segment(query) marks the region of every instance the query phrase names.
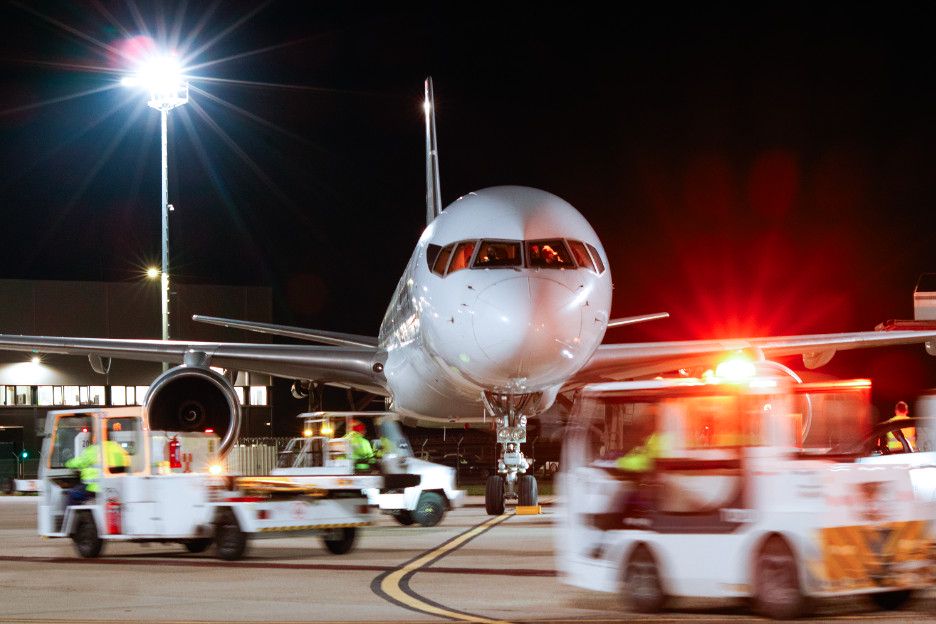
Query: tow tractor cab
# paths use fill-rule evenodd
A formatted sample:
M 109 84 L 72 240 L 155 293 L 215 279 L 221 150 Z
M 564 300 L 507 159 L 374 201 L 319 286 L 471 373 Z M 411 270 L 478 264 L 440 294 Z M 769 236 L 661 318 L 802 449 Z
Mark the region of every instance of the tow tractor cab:
M 441 521 L 446 511 L 461 506 L 464 500 L 464 491 L 456 489 L 454 468 L 414 458 L 410 444 L 399 424 L 397 416 L 390 412 L 319 412 L 300 413 L 303 435 L 290 441 L 279 455 L 273 475 L 298 477 L 322 474 L 353 474 L 355 469 L 350 441 L 344 437 L 355 420 L 365 427 L 364 437 L 369 440 L 374 455 L 372 468 L 382 474 L 385 482 L 382 488 L 371 488 L 366 490 L 370 504 L 378 506 L 382 512 L 391 515 L 402 525 L 434 526 Z
M 772 617 L 794 617 L 803 610 L 807 597 L 867 593 L 880 607 L 895 608 L 907 600 L 915 589 L 929 586 L 933 579 L 931 552 L 934 503 L 915 501 L 907 465 L 866 466 L 841 451 L 854 448 L 870 429 L 869 380 L 794 384 L 786 379 L 754 377 L 740 384 L 686 378 L 588 385 L 577 396 L 564 446 L 560 486 L 565 503 L 564 530 L 558 533 L 558 558 L 565 582 L 588 589 L 623 593 L 633 609 L 647 611 L 661 609 L 667 597 L 752 597 L 759 612 Z
M 221 559 L 238 559 L 244 554 L 248 538 L 271 537 L 309 533 L 321 535 L 328 550 L 339 555 L 352 549 L 356 528 L 373 522 L 363 489 L 382 485 L 380 476 L 321 477 L 301 484 L 268 477 L 241 477 L 222 474 L 223 457 L 217 457 L 219 438 L 214 432 L 150 432 L 139 408 L 129 407 L 48 412 L 38 474 L 43 483 L 38 513 L 38 532 L 45 537 L 71 537 L 80 555 L 95 558 L 106 541 L 178 542 L 191 552 L 202 552 L 214 543 Z M 81 482 L 79 472 L 67 466 L 68 460 L 79 456 L 89 447 L 96 449 L 97 494 L 79 505 L 70 503 L 69 490 Z

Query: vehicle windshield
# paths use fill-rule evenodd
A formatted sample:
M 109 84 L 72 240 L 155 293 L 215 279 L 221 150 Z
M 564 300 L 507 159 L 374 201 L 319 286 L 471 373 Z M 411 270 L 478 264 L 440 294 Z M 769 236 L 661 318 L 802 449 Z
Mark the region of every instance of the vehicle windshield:
M 84 415 L 60 417 L 56 424 L 49 461 L 49 468 L 65 468 L 65 463 L 78 455 L 88 446 L 92 443 L 93 434 L 92 429 L 92 417 Z
M 412 457 L 413 453 L 408 440 L 404 434 L 399 424 L 394 418 L 385 416 L 376 418 L 376 423 L 379 434 L 380 450 L 383 456 L 392 455 L 400 457 Z

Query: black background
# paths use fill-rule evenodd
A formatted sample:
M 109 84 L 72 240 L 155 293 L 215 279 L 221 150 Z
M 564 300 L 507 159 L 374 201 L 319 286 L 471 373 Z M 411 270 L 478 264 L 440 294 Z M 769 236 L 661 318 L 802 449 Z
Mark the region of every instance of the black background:
M 122 87 L 68 100 L 71 94 L 114 85 L 127 64 L 106 48 L 145 31 L 164 42 L 178 23 L 183 38 L 197 32 L 189 52 L 210 43 L 190 64 L 193 85 L 192 102 L 170 115 L 171 262 L 174 278 L 186 282 L 270 285 L 278 322 L 356 333 L 375 333 L 395 284 L 425 223 L 421 80 L 435 76 L 444 204 L 478 187 L 517 183 L 546 189 L 568 200 L 591 221 L 609 254 L 615 284 L 614 317 L 667 309 L 674 318 L 609 333 L 613 341 L 804 333 L 870 329 L 883 319 L 912 317 L 912 289 L 919 273 L 934 270 L 934 132 L 936 126 L 931 15 L 913 11 L 787 5 L 744 11 L 660 4 L 652 11 L 628 4 L 557 6 L 462 3 L 372 5 L 344 2 L 199 3 L 27 2 L 0 4 L 0 203 L 3 215 L 0 278 L 132 281 L 159 258 L 159 118 L 140 94 Z M 919 346 L 838 355 L 829 372 L 874 377 L 881 407 L 936 384 L 936 368 Z

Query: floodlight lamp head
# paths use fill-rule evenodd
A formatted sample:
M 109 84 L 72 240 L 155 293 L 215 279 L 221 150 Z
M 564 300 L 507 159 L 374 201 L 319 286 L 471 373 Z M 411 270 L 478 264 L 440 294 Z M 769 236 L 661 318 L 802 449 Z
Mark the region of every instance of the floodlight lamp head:
M 141 64 L 134 75 L 123 78 L 120 82 L 125 86 L 139 86 L 148 90 L 150 94 L 149 106 L 160 111 L 173 109 L 188 102 L 189 96 L 189 86 L 183 75 L 181 64 L 175 55 L 167 54 L 150 57 Z

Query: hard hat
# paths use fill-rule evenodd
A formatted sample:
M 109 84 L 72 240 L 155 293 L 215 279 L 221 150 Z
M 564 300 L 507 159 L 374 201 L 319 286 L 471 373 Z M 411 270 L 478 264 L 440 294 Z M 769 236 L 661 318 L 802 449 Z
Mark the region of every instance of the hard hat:
M 895 408 L 895 413 L 904 415 L 908 414 L 909 409 L 907 403 L 901 400 L 896 403 Z
M 350 424 L 350 430 L 360 433 L 364 433 L 366 430 L 365 424 L 360 421 L 356 420 L 352 420 Z

